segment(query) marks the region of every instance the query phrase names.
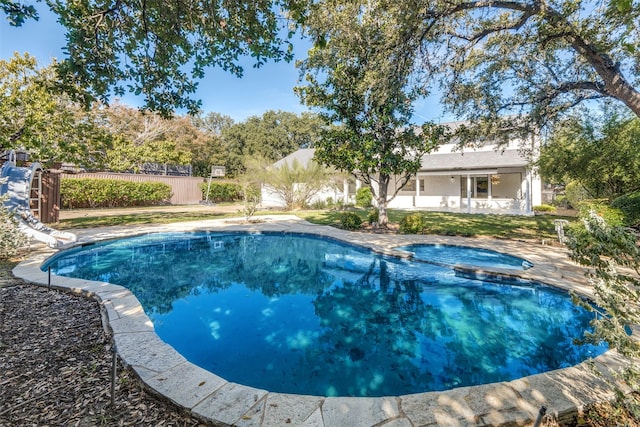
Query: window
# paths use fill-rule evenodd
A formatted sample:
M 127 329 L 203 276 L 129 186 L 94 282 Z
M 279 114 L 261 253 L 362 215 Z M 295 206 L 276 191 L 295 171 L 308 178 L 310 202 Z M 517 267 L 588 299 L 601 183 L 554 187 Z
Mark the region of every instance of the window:
M 416 192 L 416 179 L 410 179 L 404 186 L 401 191 L 408 192 Z M 425 179 L 420 179 L 420 188 L 421 192 L 423 191 L 425 187 L 424 180 Z
M 488 176 L 480 176 L 478 177 L 474 177 L 475 183 L 475 198 L 487 198 L 489 193 L 488 194 L 489 185 Z
M 488 198 L 489 190 L 489 179 L 487 175 L 483 176 L 474 176 L 470 177 L 471 187 L 471 198 L 477 198 L 484 199 Z M 466 199 L 467 195 L 467 176 L 461 176 L 460 181 L 461 197 Z

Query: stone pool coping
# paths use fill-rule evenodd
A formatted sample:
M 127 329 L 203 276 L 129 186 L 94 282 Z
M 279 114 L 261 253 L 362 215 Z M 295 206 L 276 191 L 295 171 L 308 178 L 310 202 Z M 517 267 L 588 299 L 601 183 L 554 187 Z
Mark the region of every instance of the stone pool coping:
M 447 391 L 375 398 L 355 397 L 323 397 L 275 393 L 230 382 L 191 363 L 157 336 L 152 323 L 133 294 L 122 286 L 51 275 L 50 287 L 95 297 L 101 303 L 106 325 L 112 333 L 119 357 L 126 365 L 131 367 L 148 387 L 197 415 L 220 425 L 255 426 L 281 426 L 285 425 L 329 427 L 339 426 L 494 425 L 526 425 L 534 422 L 542 406 L 546 407 L 547 413 L 561 420 L 570 419 L 590 403 L 614 399 L 614 384 L 627 392 L 628 388 L 610 374 L 624 365 L 624 359 L 613 351 L 608 351 L 594 359 L 574 366 L 505 382 L 458 388 Z M 393 235 L 344 231 L 331 227 L 311 224 L 294 216 L 265 216 L 250 224 L 240 220 L 213 220 L 150 226 L 108 227 L 75 231 L 80 245 L 101 240 L 158 232 L 212 230 L 261 232 L 269 231 L 316 234 L 367 247 L 384 254 L 391 254 L 394 247 L 418 243 L 435 243 L 478 247 L 495 250 L 524 258 L 534 264 L 533 268 L 523 271 L 482 269 L 482 273 L 516 276 L 545 283 L 589 297 L 591 290 L 583 270 L 570 261 L 564 248 L 512 241 L 421 235 Z M 49 274 L 40 270 L 41 263 L 57 251 L 48 250 L 37 252 L 14 268 L 14 276 L 39 285 L 49 285 Z

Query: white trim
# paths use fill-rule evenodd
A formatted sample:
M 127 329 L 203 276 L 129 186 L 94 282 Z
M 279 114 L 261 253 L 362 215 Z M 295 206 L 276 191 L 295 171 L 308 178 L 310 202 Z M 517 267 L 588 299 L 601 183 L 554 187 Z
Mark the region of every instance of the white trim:
M 465 176 L 472 175 L 470 176 L 483 175 L 492 175 L 499 174 L 497 169 L 482 169 L 478 170 L 454 170 L 431 172 L 424 172 L 420 171 L 415 175 L 420 176 Z

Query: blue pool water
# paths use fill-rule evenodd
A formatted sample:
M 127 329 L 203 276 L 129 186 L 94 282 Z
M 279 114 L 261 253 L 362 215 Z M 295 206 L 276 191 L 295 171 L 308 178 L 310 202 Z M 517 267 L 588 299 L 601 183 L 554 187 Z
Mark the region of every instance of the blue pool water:
M 415 244 L 398 247 L 396 249 L 411 253 L 414 258 L 419 260 L 450 265 L 455 265 L 462 264 L 481 267 L 491 267 L 507 269 L 517 269 L 522 270 L 530 268 L 534 265 L 524 259 L 492 250 L 452 245 L 438 244 Z
M 150 235 L 100 243 L 59 253 L 47 263 L 55 274 L 114 283 L 127 287 L 137 296 L 160 337 L 192 362 L 233 382 L 277 392 L 331 396 L 384 396 L 439 390 L 509 380 L 572 365 L 605 352 L 605 347 L 573 345 L 574 339 L 582 337 L 592 315 L 571 302 L 570 296 L 551 287 L 528 282 L 488 283 L 458 277 L 451 268 L 376 254 L 368 250 L 326 239 L 304 235 L 199 232 Z

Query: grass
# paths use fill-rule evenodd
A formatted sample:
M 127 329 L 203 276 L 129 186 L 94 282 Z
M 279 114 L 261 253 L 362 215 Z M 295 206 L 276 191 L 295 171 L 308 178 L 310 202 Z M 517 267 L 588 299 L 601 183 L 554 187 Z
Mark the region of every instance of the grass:
M 553 220 L 558 219 L 574 220 L 576 218 L 552 215 L 518 216 L 431 212 L 422 212 L 428 225 L 423 234 L 454 235 L 472 237 L 488 237 L 517 240 L 557 240 Z M 124 214 L 104 216 L 91 216 L 91 210 L 83 217 L 61 220 L 57 227 L 61 229 L 88 228 L 123 225 L 164 224 L 178 222 L 228 218 L 242 216 L 238 212 L 228 213 L 215 213 L 199 211 L 187 212 L 168 212 L 159 210 L 158 212 L 132 212 Z M 255 215 L 294 214 L 312 223 L 339 227 L 339 217 L 345 211 L 325 209 L 327 210 L 308 210 L 292 212 L 260 211 Z M 404 216 L 414 213 L 417 211 L 389 210 L 389 221 L 391 225 L 398 224 Z M 350 209 L 366 221 L 369 209 Z
M 492 215 L 438 212 L 430 212 L 422 211 L 421 213 L 426 219 L 427 225 L 424 234 L 452 235 L 471 237 L 487 237 L 518 240 L 552 240 L 557 239 L 554 223 L 555 219 L 564 219 L 575 222 L 575 217 L 548 215 L 522 216 L 506 215 Z M 300 217 L 313 223 L 338 226 L 341 211 L 322 210 L 324 211 L 303 211 L 296 213 Z M 398 224 L 404 216 L 415 213 L 401 210 L 389 210 L 389 224 Z M 368 211 L 363 209 L 354 210 L 365 222 Z
M 133 225 L 154 224 L 165 224 L 179 222 L 204 220 L 213 219 L 221 219 L 231 217 L 237 217 L 239 214 L 225 213 L 181 212 L 145 212 L 141 213 L 135 213 L 101 216 L 92 216 L 89 212 L 87 216 L 60 220 L 56 227 L 60 229 L 89 228 L 111 226 Z

